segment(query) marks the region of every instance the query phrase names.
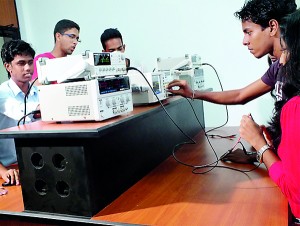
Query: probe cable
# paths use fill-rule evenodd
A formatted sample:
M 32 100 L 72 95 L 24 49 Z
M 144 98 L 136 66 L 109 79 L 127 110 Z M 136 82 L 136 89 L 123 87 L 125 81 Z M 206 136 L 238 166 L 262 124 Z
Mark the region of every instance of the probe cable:
M 225 123 L 219 126 L 213 128 L 205 132 L 208 133 L 212 131 L 220 128 L 224 126 L 228 123 L 229 115 L 228 111 L 228 107 L 229 106 L 225 105 L 226 113 L 226 119 Z M 201 65 L 207 66 L 206 65 L 211 67 L 214 71 L 216 75 L 219 82 L 222 93 L 224 91 L 223 86 L 217 71 L 211 64 L 207 63 L 202 63 Z
M 20 123 L 23 119 L 23 126 L 25 123 L 25 118 L 30 115 L 34 113 L 30 112 L 29 114 L 26 113 L 27 109 L 26 107 L 27 103 L 27 99 L 31 89 L 33 85 L 38 78 L 39 77 L 35 78 L 33 82 L 30 85 L 24 97 L 24 114 L 18 122 L 17 125 L 18 127 Z
M 168 112 L 149 82 L 143 73 L 138 69 L 134 67 L 127 67 L 127 70 L 135 70 L 139 72 L 143 77 L 147 83 L 153 93 L 161 106 L 169 118 L 173 123 L 180 131 L 183 135 L 187 137 L 190 141 L 186 141 L 175 145 L 173 149 L 172 154 L 173 158 L 179 163 L 186 166 L 193 168 L 193 173 L 196 174 L 204 174 L 211 171 L 212 170 L 216 167 L 225 168 L 235 170 L 241 172 L 248 172 L 248 170 L 244 171 L 230 167 L 224 166 L 218 166 L 218 163 L 220 160 L 217 155 L 217 154 L 212 145 L 208 137 L 207 133 L 201 123 L 190 101 L 186 98 L 191 106 L 195 116 L 204 133 L 209 144 L 213 151 L 216 158 L 216 161 L 203 165 L 193 165 L 186 163 L 185 163 L 177 158 L 175 154 L 178 149 L 183 145 L 188 144 L 196 144 L 196 141 L 188 135 L 181 129 Z M 202 172 L 195 172 L 198 170 L 203 168 L 211 168 L 206 171 Z M 208 132 L 221 127 L 225 125 L 227 123 L 228 119 L 228 110 L 227 112 L 227 120 L 225 124 L 208 131 Z M 249 172 L 257 168 L 258 166 L 255 167 L 255 168 L 249 171 Z M 226 109 L 227 111 L 227 107 L 226 105 Z
M 244 173 L 250 172 L 258 168 L 261 164 L 255 165 L 255 167 L 251 169 L 247 170 L 243 170 L 227 166 L 224 166 L 218 165 L 219 161 L 221 160 L 223 155 L 222 155 L 219 159 L 214 148 L 208 136 L 204 130 L 204 128 L 201 123 L 197 115 L 196 114 L 195 110 L 191 104 L 190 100 L 186 98 L 188 102 L 189 102 L 191 107 L 198 122 L 202 128 L 204 132 L 204 134 L 206 138 L 216 157 L 216 161 L 213 162 L 209 164 L 197 166 L 194 166 L 184 163 L 176 158 L 175 159 L 175 160 L 184 165 L 189 166 L 194 168 L 192 172 L 196 174 L 204 174 L 210 171 L 214 168 L 223 168 L 232 170 Z M 240 143 L 242 146 L 245 153 L 246 154 L 247 154 L 245 148 L 241 142 L 241 137 L 239 137 L 235 144 L 233 146 L 230 150 L 225 153 L 232 152 L 235 147 Z M 208 168 L 206 167 L 212 167 L 211 170 L 202 172 L 197 172 L 197 170 L 204 168 Z M 210 166 L 214 164 L 216 165 L 212 166 Z
M 187 144 L 196 144 L 196 141 L 193 139 L 182 130 L 174 120 L 172 117 L 165 108 L 156 93 L 153 89 L 151 85 L 145 76 L 141 71 L 134 67 L 128 67 L 127 70 L 135 70 L 139 72 L 143 77 L 152 91 L 156 98 L 167 115 L 173 123 L 180 131 L 180 132 L 190 140 L 188 143 L 188 141 L 177 144 L 173 149 L 172 154 L 173 158 L 178 162 L 182 164 L 193 168 L 197 167 L 201 167 L 203 168 L 208 167 L 212 168 L 206 171 L 208 172 L 210 171 L 216 166 L 211 166 L 218 164 L 218 160 L 216 152 L 214 151 L 217 161 L 205 165 L 197 166 L 191 165 L 183 162 L 178 159 L 175 154 L 175 153 L 182 145 Z M 204 129 L 204 128 L 200 122 L 197 116 L 196 116 L 200 125 L 202 129 L 203 131 Z M 211 148 L 212 146 L 209 140 L 208 139 L 208 143 L 209 141 Z M 196 114 L 193 108 L 192 107 L 194 114 Z M 189 104 L 191 105 L 190 101 Z
M 174 147 L 173 152 L 173 156 L 175 160 L 181 164 L 194 168 L 192 172 L 198 174 L 202 174 L 206 173 L 210 171 L 216 167 L 224 168 L 233 170 L 238 171 L 243 173 L 250 172 L 254 170 L 260 166 L 260 164 L 256 165 L 253 169 L 247 170 L 242 170 L 235 168 L 226 166 L 222 166 L 218 165 L 219 161 L 221 160 L 224 155 L 224 153 L 219 159 L 214 148 L 209 139 L 209 137 L 215 138 L 213 137 L 226 138 L 232 140 L 237 135 L 235 134 L 227 136 L 223 136 L 214 134 L 208 134 L 208 132 L 215 130 L 224 126 L 227 124 L 229 118 L 227 105 L 225 105 L 226 113 L 226 122 L 222 125 L 206 131 L 205 130 L 200 121 L 189 99 L 187 97 L 186 99 L 190 105 L 198 122 L 199 123 L 210 146 L 213 151 L 216 158 L 216 161 L 213 162 L 209 164 L 197 166 L 188 164 L 181 161 L 176 157 L 175 153 L 179 148 L 180 147 L 185 144 L 189 144 L 187 142 L 178 144 Z M 241 142 L 240 143 L 241 138 L 239 137 L 237 141 L 233 147 L 228 151 L 227 150 L 226 154 L 232 152 L 237 145 L 237 144 L 241 143 L 241 144 L 246 155 L 248 154 L 245 148 Z M 224 90 L 220 79 L 218 73 L 214 67 L 210 64 L 208 63 L 204 63 L 201 65 L 207 65 L 211 67 L 214 70 L 219 82 L 222 91 Z M 201 172 L 195 172 L 199 169 L 204 168 L 208 168 L 206 167 L 211 167 L 211 169 L 207 171 Z
M 187 134 L 182 130 L 174 120 L 171 115 L 170 115 L 161 101 L 154 90 L 153 89 L 151 85 L 143 73 L 138 69 L 134 67 L 127 67 L 127 70 L 135 70 L 139 72 L 143 77 L 152 91 L 159 103 L 160 104 L 164 111 L 176 127 L 180 130 L 182 134 L 186 136 L 191 142 L 195 144 L 196 142 Z

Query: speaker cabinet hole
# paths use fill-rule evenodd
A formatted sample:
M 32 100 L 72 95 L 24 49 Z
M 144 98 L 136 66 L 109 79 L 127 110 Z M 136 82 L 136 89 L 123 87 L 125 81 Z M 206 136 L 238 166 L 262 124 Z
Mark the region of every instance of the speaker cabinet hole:
M 54 165 L 58 170 L 62 170 L 65 169 L 67 161 L 66 163 L 66 161 L 65 157 L 60 154 L 55 154 L 52 159 Z
M 43 196 L 47 194 L 48 190 L 48 186 L 45 181 L 44 181 L 40 179 L 36 180 L 35 184 L 35 188 L 38 194 Z
M 58 181 L 56 185 L 56 189 L 58 194 L 62 197 L 67 197 L 70 193 L 70 189 L 67 183 L 63 181 Z
M 38 153 L 33 153 L 31 157 L 31 162 L 35 168 L 39 169 L 43 167 L 44 163 L 42 155 Z

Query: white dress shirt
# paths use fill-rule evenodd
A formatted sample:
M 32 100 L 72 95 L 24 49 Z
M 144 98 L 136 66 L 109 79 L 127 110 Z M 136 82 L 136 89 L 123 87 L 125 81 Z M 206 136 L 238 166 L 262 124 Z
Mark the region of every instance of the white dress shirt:
M 24 99 L 25 95 L 12 79 L 0 84 L 0 129 L 3 129 L 16 126 L 18 122 L 24 114 L 25 106 Z M 4 139 L 0 138 L 0 163 L 5 166 L 18 162 L 17 161 L 14 140 L 12 139 Z M 31 90 L 26 101 L 26 114 L 37 109 L 39 103 L 37 87 L 32 86 Z M 33 114 L 25 118 L 25 123 L 33 121 Z M 23 119 L 21 123 L 23 125 Z

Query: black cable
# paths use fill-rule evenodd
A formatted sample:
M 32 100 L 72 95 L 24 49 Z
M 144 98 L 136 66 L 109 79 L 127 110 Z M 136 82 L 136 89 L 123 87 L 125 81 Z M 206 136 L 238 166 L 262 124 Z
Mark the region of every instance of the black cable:
M 20 122 L 28 116 L 32 114 L 36 114 L 40 113 L 40 110 L 35 110 L 21 117 L 18 122 L 17 125 L 18 127 L 20 124 Z
M 184 142 L 176 145 L 174 146 L 172 154 L 174 159 L 179 163 L 188 167 L 189 167 L 193 168 L 192 173 L 197 174 L 203 174 L 207 173 L 211 171 L 215 168 L 224 168 L 244 173 L 250 172 L 256 169 L 261 165 L 259 164 L 257 165 L 253 168 L 249 170 L 241 170 L 236 168 L 225 166 L 221 166 L 217 164 L 221 161 L 221 158 L 218 158 L 217 154 L 209 138 L 208 139 L 208 135 L 205 131 L 204 127 L 201 123 L 196 113 L 194 108 L 191 103 L 191 102 L 187 97 L 186 99 L 190 105 L 198 122 L 199 123 L 210 146 L 213 151 L 216 158 L 216 160 L 215 161 L 208 164 L 200 165 L 192 165 L 184 162 L 178 159 L 175 154 L 178 149 L 183 145 L 187 144 L 191 144 L 192 143 Z M 197 172 L 197 170 L 203 169 L 205 168 L 209 168 L 208 170 L 200 172 Z M 238 144 L 239 142 L 242 146 L 245 153 L 247 155 L 246 150 L 243 144 L 239 141 Z M 233 149 L 229 151 L 231 151 L 234 149 L 232 148 Z
M 26 104 L 27 101 L 26 101 L 30 92 L 31 89 L 33 85 L 38 78 L 38 77 L 34 79 L 34 80 L 30 85 L 24 97 L 24 116 L 22 117 L 23 121 L 23 125 L 25 124 L 26 112 L 27 111 L 26 106 L 27 102 Z M 19 119 L 18 126 L 20 121 Z
M 184 135 L 191 141 L 189 142 L 183 142 L 176 145 L 175 146 L 173 149 L 172 154 L 173 158 L 178 162 L 184 165 L 191 167 L 211 167 L 211 165 L 219 163 L 218 162 L 218 160 L 217 153 L 214 151 L 217 161 L 214 162 L 209 164 L 200 166 L 196 166 L 185 163 L 181 161 L 176 157 L 175 152 L 182 146 L 180 145 L 189 144 L 196 144 L 196 141 L 186 134 L 177 124 L 169 114 L 160 100 L 156 93 L 153 89 L 151 85 L 145 76 L 141 71 L 136 68 L 132 67 L 128 67 L 127 70 L 135 70 L 139 72 L 143 77 L 152 91 L 158 101 L 166 113 L 173 123 L 181 132 Z M 203 131 L 205 132 L 205 130 L 198 117 L 193 107 L 192 108 L 192 109 Z M 208 138 L 208 141 L 213 150 L 214 150 L 209 140 Z M 186 98 L 191 106 L 192 106 L 190 101 Z M 206 172 L 213 170 L 211 169 Z
M 134 67 L 127 67 L 127 70 L 135 70 L 139 72 L 143 77 L 152 91 L 159 103 L 167 115 L 176 127 L 180 130 L 182 134 L 188 138 L 191 142 L 196 143 L 193 139 L 182 130 L 174 120 L 165 108 L 161 101 L 160 100 L 156 93 L 153 89 L 151 85 L 143 73 L 138 69 Z
M 257 166 L 256 164 L 255 167 L 251 169 L 247 170 L 242 170 L 240 169 L 227 166 L 223 166 L 219 165 L 212 167 L 215 168 L 223 168 L 227 169 L 232 170 L 243 173 L 248 173 L 253 171 L 257 169 L 261 164 L 260 162 Z M 197 168 L 197 167 L 193 169 L 193 173 L 196 174 L 203 174 L 202 172 L 200 173 L 195 172 L 201 168 Z M 206 169 L 208 167 L 207 165 Z
M 214 169 L 218 164 L 219 160 L 216 152 L 213 146 L 208 137 L 204 127 L 201 123 L 198 117 L 194 108 L 191 103 L 191 102 L 187 97 L 186 99 L 190 105 L 193 112 L 197 121 L 201 127 L 203 131 L 207 141 L 209 144 L 216 158 L 216 161 L 212 162 L 213 163 L 197 166 L 193 166 L 193 168 L 203 168 L 210 167 L 212 167 L 208 170 L 201 173 L 203 174 L 207 173 Z M 194 169 L 193 170 L 192 172 L 194 173 Z M 212 165 L 214 166 L 211 166 Z
M 195 173 L 194 170 L 197 169 L 209 168 L 209 169 L 203 172 L 200 173 L 203 174 L 204 174 L 209 172 L 213 170 L 218 164 L 219 160 L 216 152 L 213 146 L 208 137 L 204 127 L 201 123 L 198 117 L 194 108 L 191 103 L 191 102 L 187 97 L 186 99 L 190 105 L 193 112 L 195 116 L 197 121 L 201 127 L 204 132 L 205 137 L 211 148 L 216 158 L 216 161 L 212 162 L 208 164 L 202 165 L 191 165 L 189 166 L 193 168 L 192 172 Z M 175 153 L 174 151 L 173 157 L 174 157 L 176 161 L 183 163 L 183 162 L 176 158 Z
M 233 170 L 244 173 L 250 172 L 258 168 L 261 164 L 256 165 L 254 168 L 253 168 L 249 170 L 241 170 L 236 168 L 225 166 L 221 166 L 217 165 L 213 167 L 225 168 Z M 245 154 L 245 155 L 249 155 L 253 154 L 250 152 L 249 154 L 246 150 L 246 149 L 241 141 L 236 142 L 240 144 L 241 144 L 243 150 Z M 216 153 L 208 137 L 209 135 L 204 131 L 206 137 L 211 147 L 214 152 L 215 153 Z M 202 126 L 200 121 L 197 116 L 194 109 L 193 108 L 192 104 L 191 107 L 193 110 L 195 115 L 198 122 L 201 126 L 203 129 L 203 126 Z M 222 157 L 222 155 L 219 159 L 218 157 L 218 162 L 221 161 Z M 233 148 L 228 151 L 232 152 L 235 146 Z M 193 174 L 194 172 L 195 174 L 194 170 L 196 170 L 199 168 L 195 167 L 197 168 L 193 170 Z M 232 136 L 234 135 L 229 135 Z
M 228 120 L 228 111 L 227 106 L 226 104 L 227 119 L 225 123 L 221 126 L 217 127 L 206 132 L 204 127 L 201 123 L 189 99 L 187 97 L 186 99 L 190 105 L 193 112 L 199 124 L 204 132 L 204 134 L 210 146 L 213 151 L 216 158 L 216 161 L 212 162 L 208 164 L 202 165 L 192 165 L 184 162 L 178 159 L 176 155 L 176 151 L 183 145 L 188 144 L 196 144 L 195 140 L 193 143 L 187 142 L 180 143 L 178 144 L 173 148 L 172 155 L 175 160 L 176 161 L 181 164 L 193 168 L 193 174 L 195 169 L 204 168 L 205 168 L 209 167 L 210 169 L 206 171 L 202 172 L 202 174 L 210 172 L 212 170 L 218 165 L 219 159 L 216 152 L 211 143 L 208 137 L 207 133 L 212 130 L 217 129 L 227 124 Z M 218 78 L 222 90 L 223 92 L 223 88 L 217 72 L 215 68 L 211 65 L 207 63 L 203 63 L 202 65 L 207 65 L 211 66 L 214 70 Z
M 228 107 L 229 106 L 225 105 L 226 113 L 226 120 L 224 124 L 220 126 L 215 127 L 205 132 L 208 133 L 212 131 L 220 128 L 224 126 L 228 123 L 229 116 L 228 111 Z M 209 66 L 214 70 L 220 85 L 222 93 L 224 90 L 222 84 L 217 71 L 211 64 L 207 63 L 202 63 L 202 65 L 204 65 L 205 67 L 205 65 Z
M 235 138 L 236 138 L 236 134 L 228 135 L 225 136 L 217 134 L 208 134 L 208 137 L 213 138 L 222 138 L 232 140 Z
M 139 72 L 143 77 L 152 91 L 158 101 L 167 115 L 173 123 L 181 132 L 184 135 L 191 141 L 189 142 L 183 142 L 175 145 L 173 149 L 172 154 L 173 158 L 179 163 L 188 167 L 189 167 L 193 168 L 192 172 L 195 174 L 204 174 L 209 172 L 215 168 L 217 167 L 230 169 L 244 173 L 252 171 L 259 167 L 259 165 L 257 166 L 253 169 L 249 170 L 245 170 L 245 171 L 230 167 L 224 166 L 217 166 L 220 161 L 215 150 L 214 149 L 208 137 L 208 135 L 204 127 L 201 123 L 189 99 L 187 97 L 186 99 L 190 105 L 197 120 L 199 124 L 204 132 L 204 134 L 209 144 L 213 151 L 216 158 L 216 161 L 203 165 L 192 165 L 184 162 L 178 159 L 175 154 L 178 149 L 183 145 L 190 144 L 196 144 L 196 141 L 193 139 L 182 130 L 173 119 L 167 111 L 149 82 L 145 76 L 141 71 L 134 67 L 128 67 L 127 70 L 135 70 Z M 209 169 L 205 171 L 200 173 L 195 171 L 200 169 L 204 169 L 205 168 L 209 168 Z M 226 105 L 227 115 L 227 120 L 228 122 L 228 112 L 227 107 Z M 227 124 L 226 123 L 225 124 L 219 127 L 213 128 L 215 129 L 219 128 Z M 208 130 L 211 131 L 213 130 Z

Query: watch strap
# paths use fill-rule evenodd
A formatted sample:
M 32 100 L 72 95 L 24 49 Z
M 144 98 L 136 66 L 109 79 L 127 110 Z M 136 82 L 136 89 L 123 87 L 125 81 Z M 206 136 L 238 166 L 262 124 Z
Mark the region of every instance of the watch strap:
M 263 154 L 266 150 L 270 149 L 270 146 L 267 144 L 265 145 L 260 149 L 258 150 L 257 155 L 257 159 L 261 164 L 263 161 Z

